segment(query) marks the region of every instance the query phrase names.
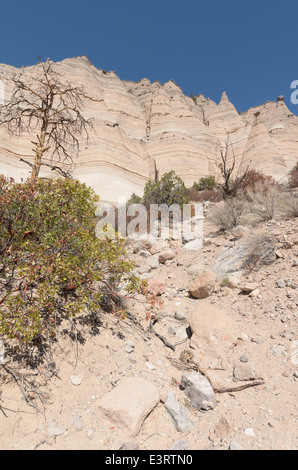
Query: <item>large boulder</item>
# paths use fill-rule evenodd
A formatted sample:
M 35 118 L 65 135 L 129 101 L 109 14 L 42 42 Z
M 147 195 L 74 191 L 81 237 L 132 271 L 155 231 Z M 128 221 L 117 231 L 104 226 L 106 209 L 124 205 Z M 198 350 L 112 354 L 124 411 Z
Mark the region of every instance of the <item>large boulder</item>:
M 159 393 L 157 387 L 146 379 L 135 377 L 129 377 L 124 380 L 107 394 L 100 399 L 99 404 L 99 408 L 101 413 L 117 427 L 126 431 L 127 435 L 133 437 L 137 436 L 145 419 L 154 408 L 160 401 Z
M 234 321 L 222 310 L 217 307 L 213 304 L 207 301 L 202 301 L 189 317 L 189 324 L 192 334 L 190 346 L 195 349 L 200 360 L 200 367 L 208 367 L 216 360 L 222 361 L 226 357 L 227 353 L 236 342 L 239 335 L 238 327 Z

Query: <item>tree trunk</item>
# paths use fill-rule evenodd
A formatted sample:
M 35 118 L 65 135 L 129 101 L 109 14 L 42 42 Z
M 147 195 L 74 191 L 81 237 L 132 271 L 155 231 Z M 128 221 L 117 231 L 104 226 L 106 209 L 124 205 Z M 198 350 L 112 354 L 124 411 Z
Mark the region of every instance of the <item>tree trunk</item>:
M 32 169 L 31 177 L 31 181 L 32 181 L 38 177 L 40 170 L 40 169 L 42 162 L 42 156 L 44 152 L 44 144 L 46 132 L 43 125 L 40 136 L 38 136 L 38 142 L 36 146 L 35 156 L 34 165 Z

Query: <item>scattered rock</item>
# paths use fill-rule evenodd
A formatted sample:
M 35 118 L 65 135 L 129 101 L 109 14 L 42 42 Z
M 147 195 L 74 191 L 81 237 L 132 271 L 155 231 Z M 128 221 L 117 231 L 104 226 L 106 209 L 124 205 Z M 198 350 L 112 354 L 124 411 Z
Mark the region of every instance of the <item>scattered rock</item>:
M 74 375 L 70 376 L 70 380 L 73 385 L 77 386 L 81 384 L 83 380 L 83 376 L 84 377 L 82 373 L 78 375 Z
M 190 241 L 185 244 L 184 247 L 185 250 L 194 251 L 201 249 L 203 246 L 203 239 L 201 238 L 197 238 L 195 239 Z
M 286 283 L 284 281 L 280 280 L 279 279 L 276 283 L 277 287 L 281 288 L 285 288 L 286 287 Z
M 248 429 L 244 429 L 246 430 L 244 431 L 246 435 L 250 437 L 254 437 L 255 435 L 254 430 L 251 428 L 246 428 Z
M 155 278 L 153 278 L 148 281 L 147 291 L 153 295 L 157 296 L 162 295 L 165 291 L 166 286 L 165 285 L 162 281 L 162 280 Z
M 141 250 L 145 250 L 146 251 L 150 250 L 153 244 L 153 242 L 149 239 L 143 239 L 135 242 L 133 248 L 133 253 L 137 253 Z
M 178 450 L 189 450 L 189 446 L 187 442 L 188 441 L 183 440 L 181 440 L 177 442 L 168 450 L 180 451 Z
M 148 251 L 144 250 L 140 250 L 138 253 L 139 257 L 145 258 L 149 258 L 151 257 L 151 253 Z
M 152 258 L 147 259 L 146 262 L 147 265 L 150 266 L 151 269 L 158 269 L 159 265 L 159 261 L 158 259 L 159 255 L 157 254 L 153 256 L 150 257 Z
M 138 268 L 138 272 L 139 274 L 150 273 L 151 269 L 151 267 L 146 264 L 142 265 L 142 266 Z
M 125 444 L 124 442 L 120 448 L 120 450 L 140 450 L 139 445 L 137 443 L 133 442 L 125 442 Z
M 239 284 L 240 280 L 239 274 L 232 274 L 228 276 L 227 288 L 228 286 L 230 289 L 234 289 L 239 288 Z
M 170 248 L 164 250 L 159 254 L 158 261 L 162 264 L 169 260 L 172 260 L 176 255 L 175 251 Z
M 237 364 L 234 366 L 233 375 L 235 380 L 238 381 L 247 381 L 254 380 L 255 378 L 255 373 L 253 369 L 248 365 L 244 364 Z
M 229 450 L 238 451 L 244 450 L 244 448 L 238 443 L 234 440 L 232 440 L 229 446 Z
M 99 408 L 102 414 L 117 426 L 126 430 L 128 434 L 134 437 L 138 434 L 145 419 L 148 415 L 159 402 L 160 400 L 158 391 L 155 385 L 145 379 L 136 377 L 129 377 L 124 380 L 103 397 L 99 400 Z
M 216 279 L 216 275 L 213 271 L 209 270 L 207 270 L 200 274 L 191 285 L 190 284 L 189 290 L 192 296 L 198 299 L 202 299 L 208 297 L 213 293 L 215 285 Z
M 245 282 L 247 283 L 240 284 L 239 287 L 242 292 L 250 293 L 258 289 L 258 284 L 254 282 Z
M 163 250 L 167 249 L 168 247 L 168 245 L 166 241 L 161 241 L 163 240 L 159 241 L 154 244 L 153 245 L 150 250 L 151 255 L 154 255 L 161 252 Z
M 156 369 L 156 367 L 151 362 L 147 361 L 146 360 L 146 364 L 145 362 L 147 369 L 151 371 Z
M 243 363 L 247 363 L 249 359 L 246 355 L 243 355 L 240 357 L 240 361 Z
M 192 275 L 197 275 L 203 271 L 204 269 L 204 267 L 200 264 L 194 264 L 196 265 L 192 265 L 188 267 L 188 273 Z
M 52 422 L 48 424 L 48 435 L 51 437 L 56 437 L 61 435 L 64 434 L 65 430 L 60 426 L 53 422 Z
M 182 388 L 184 392 L 189 398 L 192 404 L 196 409 L 201 410 L 207 410 L 214 409 L 216 405 L 216 400 L 214 392 L 212 387 L 210 383 L 206 377 L 196 372 L 191 372 L 182 375 L 180 383 Z
M 249 293 L 249 297 L 255 298 L 258 297 L 259 299 L 260 294 L 260 290 L 258 289 L 256 289 L 254 290 Z
M 194 428 L 194 423 L 189 419 L 188 413 L 186 409 L 180 405 L 175 395 L 172 391 L 169 391 L 167 399 L 164 406 L 172 417 L 174 424 L 176 428 L 179 432 L 187 432 Z
M 215 434 L 218 439 L 223 439 L 229 436 L 232 430 L 230 425 L 226 418 L 222 416 L 219 421 L 214 430 Z
M 77 432 L 78 431 L 82 431 L 84 427 L 83 423 L 82 418 L 81 416 L 76 416 L 72 421 L 72 423 L 74 426 Z
M 179 311 L 175 311 L 174 316 L 177 320 L 181 320 L 182 321 L 186 319 L 186 314 L 183 312 Z

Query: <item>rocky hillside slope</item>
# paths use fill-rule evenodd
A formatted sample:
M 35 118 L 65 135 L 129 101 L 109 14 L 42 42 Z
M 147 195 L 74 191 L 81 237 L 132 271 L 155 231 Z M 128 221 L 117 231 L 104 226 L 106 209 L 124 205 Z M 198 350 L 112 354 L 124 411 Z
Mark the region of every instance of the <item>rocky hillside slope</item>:
M 184 95 L 179 86 L 172 81 L 164 84 L 157 82 L 151 83 L 146 77 L 138 82 L 123 81 L 113 72 L 108 72 L 98 69 L 90 63 L 86 56 L 62 60 L 55 65 L 68 81 L 85 87 L 84 116 L 93 118 L 94 126 L 88 141 L 81 142 L 81 153 L 76 161 L 75 176 L 93 186 L 105 201 L 116 201 L 119 195 L 129 197 L 133 191 L 140 194 L 148 178 L 154 178 L 157 171 L 159 175 L 173 169 L 189 186 L 203 176 L 217 173 L 216 163 L 220 161 L 220 150 L 229 142 L 230 158 L 235 154 L 237 167 L 245 169 L 248 165 L 282 181 L 297 161 L 298 149 L 298 118 L 289 111 L 283 99 L 261 105 L 239 114 L 224 92 L 219 104 L 201 95 L 192 98 Z M 0 163 L 1 173 L 18 178 L 28 176 L 28 166 L 20 161 L 20 157 L 30 159 L 33 136 L 10 137 L 5 129 L 0 128 Z M 0 74 L 5 80 L 5 99 L 9 97 L 12 90 L 9 78 L 20 71 L 15 68 L 1 63 Z M 34 74 L 35 66 L 26 68 L 26 72 Z
M 16 373 L 22 374 L 23 380 L 18 386 L 10 373 L 0 370 L 0 449 L 77 449 L 114 450 L 122 448 L 147 450 L 258 449 L 297 450 L 297 405 L 298 355 L 297 320 L 298 256 L 297 219 L 262 223 L 257 230 L 238 228 L 227 234 L 216 234 L 206 217 L 204 245 L 202 249 L 190 252 L 178 241 L 128 241 L 127 249 L 130 257 L 136 261 L 138 273 L 148 280 L 148 285 L 162 303 L 157 308 L 152 329 L 146 319 L 146 298 L 139 294 L 136 298 L 126 299 L 127 319 L 121 320 L 110 314 L 102 312 L 89 324 L 84 316 L 76 321 L 77 343 L 71 337 L 68 324 L 61 331 L 49 357 L 55 366 L 47 360 L 35 369 L 20 369 L 20 364 L 8 356 L 6 364 Z M 241 271 L 242 262 L 251 257 L 251 245 L 253 238 L 258 245 L 260 264 Z M 26 390 L 29 403 L 25 402 L 22 391 Z M 260 237 L 267 243 L 259 243 Z

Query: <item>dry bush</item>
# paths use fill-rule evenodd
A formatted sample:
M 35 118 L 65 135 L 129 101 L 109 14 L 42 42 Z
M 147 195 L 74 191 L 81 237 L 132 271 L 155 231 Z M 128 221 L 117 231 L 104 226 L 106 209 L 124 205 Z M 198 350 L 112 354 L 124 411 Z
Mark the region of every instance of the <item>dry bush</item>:
M 275 250 L 276 242 L 274 237 L 265 233 L 259 233 L 255 235 L 250 237 L 246 237 L 244 242 L 247 252 L 247 256 L 243 266 L 247 271 L 255 270 L 264 265 L 269 265 L 276 261 L 276 257 Z
M 257 182 L 254 186 L 247 189 L 245 195 L 248 205 L 249 209 L 251 213 L 256 215 L 262 220 L 272 220 L 275 216 L 277 212 L 281 194 L 279 189 L 274 185 L 270 185 L 264 184 L 261 182 Z
M 207 190 L 197 191 L 190 189 L 188 192 L 189 200 L 195 202 L 202 202 L 206 201 L 215 202 L 219 202 L 223 200 L 223 198 L 222 191 L 212 190 Z
M 241 198 L 229 198 L 219 204 L 215 207 L 211 214 L 211 220 L 214 224 L 218 226 L 220 230 L 228 230 L 240 224 L 242 218 L 247 211 L 246 202 Z
M 281 203 L 283 207 L 284 210 L 284 214 L 288 217 L 298 217 L 298 193 L 283 193 L 281 196 Z
M 289 183 L 288 187 L 293 189 L 294 188 L 298 188 L 298 162 L 290 172 L 289 177 Z

